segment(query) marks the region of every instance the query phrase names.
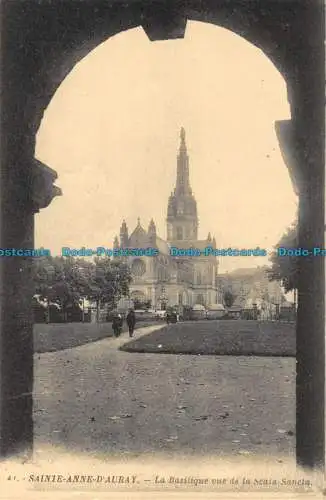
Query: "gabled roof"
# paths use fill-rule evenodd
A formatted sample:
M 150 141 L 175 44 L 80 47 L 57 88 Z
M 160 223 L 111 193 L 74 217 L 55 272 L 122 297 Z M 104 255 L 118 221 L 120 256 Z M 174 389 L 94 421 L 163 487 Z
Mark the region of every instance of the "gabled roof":
M 138 218 L 138 223 L 136 227 L 129 237 L 129 244 L 132 245 L 135 243 L 146 246 L 148 242 L 148 234 L 146 230 L 141 226 L 140 221 Z
M 147 234 L 146 230 L 142 227 L 140 223 L 138 223 L 136 227 L 132 233 L 131 232 L 130 238 L 135 235 L 139 236 L 140 235 L 147 235 Z

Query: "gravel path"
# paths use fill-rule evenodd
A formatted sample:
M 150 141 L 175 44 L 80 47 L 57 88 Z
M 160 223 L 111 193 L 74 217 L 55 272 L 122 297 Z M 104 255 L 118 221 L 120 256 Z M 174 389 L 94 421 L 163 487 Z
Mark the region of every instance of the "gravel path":
M 34 353 L 40 353 L 53 352 L 61 350 L 68 349 L 111 337 L 113 337 L 112 323 L 79 323 L 48 324 L 35 324 L 34 327 L 33 337 L 34 343 Z M 144 322 L 140 322 L 135 326 L 138 328 L 149 325 Z M 126 323 L 124 322 L 122 331 L 127 332 L 128 330 Z
M 295 360 L 290 358 L 256 357 L 209 356 L 129 353 L 120 351 L 119 347 L 129 339 L 124 335 L 117 339 L 106 339 L 83 346 L 58 352 L 35 355 L 34 411 L 36 446 L 46 443 L 62 446 L 71 451 L 84 451 L 97 456 L 123 454 L 130 456 L 155 453 L 166 456 L 193 455 L 257 454 L 283 456 L 293 456 L 295 443 Z M 136 338 L 149 334 L 162 326 L 153 326 L 137 330 Z

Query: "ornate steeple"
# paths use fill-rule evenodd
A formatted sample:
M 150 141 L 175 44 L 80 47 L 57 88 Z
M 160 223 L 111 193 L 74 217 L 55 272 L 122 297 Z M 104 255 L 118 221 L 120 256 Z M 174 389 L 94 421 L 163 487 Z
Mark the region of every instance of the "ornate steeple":
M 156 234 L 156 226 L 154 222 L 153 217 L 150 221 L 148 228 L 148 233 L 151 234 Z
M 167 222 L 167 238 L 169 241 L 174 240 L 197 240 L 198 221 L 197 212 L 197 205 L 190 186 L 189 175 L 189 158 L 187 152 L 185 129 L 182 126 L 180 133 L 180 141 L 179 152 L 177 158 L 177 171 L 176 186 L 168 201 Z
M 113 243 L 113 247 L 114 249 L 118 249 L 120 247 L 119 242 L 119 240 L 117 236 L 115 236 Z M 115 261 L 120 260 L 120 257 L 115 255 L 113 257 L 114 262 Z
M 191 191 L 189 179 L 189 158 L 187 152 L 185 137 L 185 130 L 182 126 L 180 133 L 180 140 L 179 153 L 177 159 L 177 174 L 176 187 L 175 191 L 177 195 L 180 194 L 191 194 Z
M 128 233 L 128 229 L 125 220 L 123 220 L 120 230 L 120 246 L 123 248 L 127 248 L 128 246 L 128 239 L 129 241 Z
M 153 218 L 152 218 L 149 224 L 148 229 L 148 234 L 151 246 L 155 246 L 156 238 L 156 226 L 154 222 Z

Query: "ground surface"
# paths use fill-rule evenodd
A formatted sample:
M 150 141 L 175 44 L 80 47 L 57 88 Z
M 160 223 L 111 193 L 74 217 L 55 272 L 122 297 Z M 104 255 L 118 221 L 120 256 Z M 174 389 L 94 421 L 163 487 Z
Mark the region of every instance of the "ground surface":
M 124 345 L 122 349 L 129 352 L 163 353 L 180 354 L 225 355 L 285 356 L 295 356 L 296 350 L 295 325 L 290 323 L 266 322 L 239 320 L 208 320 L 181 323 L 174 325 L 169 325 L 164 328 L 149 335 L 141 337 Z
M 54 324 L 34 324 L 34 352 L 41 353 L 57 351 L 79 346 L 105 338 L 113 336 L 112 323 L 77 323 Z M 127 328 L 126 323 L 124 323 L 123 331 L 126 332 Z M 140 327 L 147 324 L 143 322 L 138 325 Z
M 125 334 L 119 339 L 110 338 L 75 348 L 35 356 L 34 410 L 36 447 L 47 443 L 64 447 L 70 451 L 82 451 L 101 457 L 105 455 L 132 456 L 155 453 L 163 456 L 194 455 L 252 455 L 293 456 L 295 440 L 295 360 L 289 357 L 209 356 L 130 353 L 120 351 L 119 347 L 129 339 Z M 136 338 L 150 333 L 149 338 L 159 333 L 151 333 L 157 326 L 136 330 Z M 167 332 L 177 338 L 178 326 L 172 325 Z M 207 322 L 214 330 L 214 323 Z

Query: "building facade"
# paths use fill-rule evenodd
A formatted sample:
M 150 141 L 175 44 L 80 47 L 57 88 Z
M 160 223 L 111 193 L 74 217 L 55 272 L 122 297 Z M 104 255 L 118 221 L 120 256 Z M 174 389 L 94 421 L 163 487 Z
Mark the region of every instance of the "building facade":
M 198 226 L 197 203 L 190 187 L 189 172 L 189 157 L 187 151 L 185 136 L 185 131 L 182 127 L 180 135 L 180 145 L 177 160 L 177 168 L 176 185 L 168 200 L 167 213 L 167 239 L 165 240 L 158 236 L 153 218 L 149 223 L 148 228 L 144 229 L 139 219 L 136 227 L 130 234 L 126 222 L 123 221 L 120 230 L 120 238 L 116 237 L 114 243 L 114 248 L 156 248 L 159 252 L 157 256 L 133 257 L 135 256 L 122 257 L 130 265 L 133 280 L 130 287 L 130 298 L 144 302 L 151 301 L 151 308 L 160 309 L 177 305 L 192 306 L 196 304 L 207 306 L 217 302 L 217 284 L 218 262 L 215 256 L 172 256 L 172 247 L 187 249 L 193 248 L 202 250 L 207 247 L 217 248 L 215 238 L 209 233 L 206 239 L 198 240 Z
M 270 308 L 274 306 L 279 306 L 286 301 L 283 289 L 279 281 L 270 281 L 268 278 L 268 269 L 267 265 L 262 267 L 237 269 L 228 273 L 218 275 L 218 286 L 222 293 L 229 290 L 234 296 L 234 304 L 246 308 L 251 308 L 255 304 L 260 308 Z

